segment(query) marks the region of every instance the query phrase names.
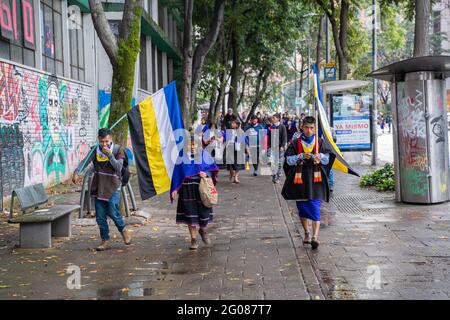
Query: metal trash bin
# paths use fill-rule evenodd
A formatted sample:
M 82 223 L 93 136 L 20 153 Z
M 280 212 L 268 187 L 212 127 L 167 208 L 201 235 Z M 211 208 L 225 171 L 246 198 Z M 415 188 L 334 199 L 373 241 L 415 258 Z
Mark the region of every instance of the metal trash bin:
M 445 78 L 450 76 L 450 57 L 444 56 L 433 57 L 429 56 L 409 59 L 390 65 L 372 72 L 369 76 L 383 80 L 391 81 L 393 123 L 394 161 L 396 184 L 396 200 L 409 203 L 431 204 L 444 202 L 450 200 L 449 183 L 449 164 Z

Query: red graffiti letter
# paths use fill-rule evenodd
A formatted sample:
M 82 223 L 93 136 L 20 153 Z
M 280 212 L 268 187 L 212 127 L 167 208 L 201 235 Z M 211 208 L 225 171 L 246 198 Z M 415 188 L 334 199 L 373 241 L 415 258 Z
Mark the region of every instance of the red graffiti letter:
M 26 42 L 34 48 L 35 43 L 34 36 L 34 23 L 33 8 L 29 1 L 30 0 L 23 0 L 22 3 L 23 18 L 24 28 L 24 35 Z
M 11 32 L 13 31 L 12 22 L 11 12 L 10 8 L 7 3 L 3 0 L 0 4 L 1 13 L 0 17 L 1 21 L 1 25 L 2 29 L 6 29 L 6 30 Z

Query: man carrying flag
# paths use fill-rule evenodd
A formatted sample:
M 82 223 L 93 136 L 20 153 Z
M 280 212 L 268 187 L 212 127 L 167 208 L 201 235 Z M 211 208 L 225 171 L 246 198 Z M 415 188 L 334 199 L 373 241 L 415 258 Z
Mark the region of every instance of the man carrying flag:
M 300 218 L 305 234 L 303 244 L 311 244 L 313 250 L 319 247 L 318 237 L 320 226 L 320 209 L 322 200 L 328 202 L 330 193 L 328 178 L 331 167 L 346 173 L 357 175 L 344 160 L 340 151 L 334 142 L 331 133 L 323 106 L 320 100 L 320 86 L 315 64 L 314 66 L 314 93 L 316 112 L 316 118 L 312 117 L 306 117 L 303 122 L 302 130 L 302 134 L 292 142 L 286 152 L 286 162 L 284 167 L 286 172 L 286 180 L 282 190 L 282 196 L 287 200 L 296 200 Z M 308 224 L 308 220 L 312 220 L 312 238 L 310 235 Z
M 328 178 L 330 158 L 330 150 L 325 147 L 322 139 L 318 138 L 316 134 L 316 118 L 308 116 L 304 119 L 301 136 L 293 141 L 288 148 L 286 152 L 286 161 L 288 166 L 290 166 L 282 192 L 283 197 L 288 200 L 296 200 L 297 207 L 302 225 L 305 233 L 303 244 L 310 244 L 314 250 L 320 245 L 317 240 L 320 227 L 320 213 L 321 201 L 329 201 L 329 192 Z M 308 227 L 308 220 L 312 220 L 312 238 L 310 234 Z

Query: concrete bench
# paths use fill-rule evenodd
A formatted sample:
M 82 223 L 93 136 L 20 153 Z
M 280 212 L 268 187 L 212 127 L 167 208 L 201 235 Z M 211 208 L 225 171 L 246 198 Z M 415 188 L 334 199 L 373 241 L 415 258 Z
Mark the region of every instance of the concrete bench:
M 71 237 L 71 213 L 79 210 L 80 205 L 58 205 L 48 208 L 38 208 L 48 202 L 48 197 L 42 184 L 37 184 L 14 190 L 11 197 L 11 206 L 9 223 L 20 223 L 20 247 L 25 248 L 48 248 L 52 246 L 52 236 L 59 237 Z M 16 196 L 18 200 L 23 214 L 13 217 L 14 201 Z

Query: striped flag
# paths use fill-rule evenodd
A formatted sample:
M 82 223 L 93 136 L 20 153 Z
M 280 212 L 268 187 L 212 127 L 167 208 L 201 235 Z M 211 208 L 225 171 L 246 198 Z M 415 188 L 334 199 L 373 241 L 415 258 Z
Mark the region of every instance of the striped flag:
M 172 177 L 176 163 L 177 158 L 182 147 L 176 133 L 177 129 L 184 129 L 182 118 L 177 96 L 175 81 L 148 97 L 133 108 L 127 114 L 129 123 L 130 135 L 134 153 L 142 201 L 156 195 L 169 191 L 171 187 Z
M 359 177 L 359 174 L 355 172 L 345 160 L 343 157 L 341 152 L 333 140 L 330 126 L 321 100 L 321 96 L 319 76 L 317 70 L 316 63 L 313 67 L 314 71 L 314 97 L 317 114 L 318 122 L 318 135 L 323 139 L 323 143 L 330 149 L 335 157 L 334 161 L 332 164 L 332 168 L 338 170 L 342 172 L 351 174 L 355 175 Z

